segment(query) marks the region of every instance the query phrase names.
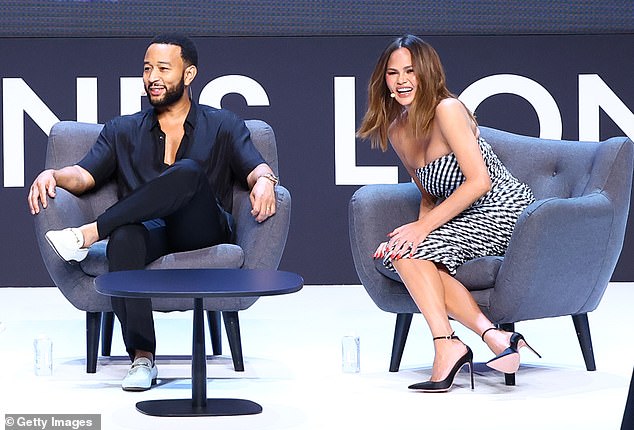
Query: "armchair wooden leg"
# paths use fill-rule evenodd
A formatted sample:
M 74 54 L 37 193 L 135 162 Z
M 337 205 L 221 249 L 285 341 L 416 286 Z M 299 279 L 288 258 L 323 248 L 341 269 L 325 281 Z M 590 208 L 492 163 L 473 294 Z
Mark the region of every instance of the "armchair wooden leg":
M 634 370 L 630 381 L 629 392 L 627 398 L 624 412 L 621 426 L 621 430 L 626 430 L 634 428 Z
M 515 373 L 508 374 L 506 373 L 504 374 L 505 378 L 505 385 L 510 386 L 516 386 Z M 503 323 L 498 325 L 500 329 L 501 329 L 505 331 L 513 332 L 515 327 L 514 328 L 514 323 Z
M 596 368 L 590 331 L 587 313 L 572 315 L 573 321 L 587 370 L 595 372 Z
M 413 313 L 399 313 L 397 315 L 390 365 L 389 370 L 391 372 L 397 372 L 399 369 L 405 345 L 411 324 Z
M 102 355 L 108 357 L 111 355 L 111 350 L 112 340 L 114 325 L 114 312 L 103 312 L 101 320 L 101 343 Z
M 86 312 L 86 347 L 87 345 L 86 354 L 87 365 L 86 372 L 89 373 L 96 373 L 98 351 L 101 319 L 102 315 L 101 312 Z
M 221 315 L 220 311 L 207 311 L 207 315 L 208 323 L 210 334 L 212 350 L 213 355 L 222 355 L 221 329 Z
M 239 326 L 238 311 L 223 311 L 222 314 L 233 361 L 235 371 L 244 371 L 244 365 L 241 344 L 240 330 Z

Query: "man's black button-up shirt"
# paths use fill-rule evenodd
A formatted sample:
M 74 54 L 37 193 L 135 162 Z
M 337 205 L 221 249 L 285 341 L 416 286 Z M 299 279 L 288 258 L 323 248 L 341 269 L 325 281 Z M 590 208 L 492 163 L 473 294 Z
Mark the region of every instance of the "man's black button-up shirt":
M 176 161 L 185 158 L 197 161 L 204 167 L 211 185 L 225 210 L 230 212 L 232 208 L 232 186 L 236 182 L 247 188 L 247 175 L 258 165 L 265 162 L 251 141 L 250 133 L 243 121 L 230 111 L 197 104 L 193 101 L 184 125 L 184 135 L 176 155 Z M 112 178 L 116 178 L 119 198 L 125 197 L 138 187 L 160 175 L 169 166 L 164 163 L 165 135 L 161 130 L 154 109 L 152 108 L 133 114 L 118 117 L 106 123 L 95 144 L 78 164 L 92 175 L 98 188 Z

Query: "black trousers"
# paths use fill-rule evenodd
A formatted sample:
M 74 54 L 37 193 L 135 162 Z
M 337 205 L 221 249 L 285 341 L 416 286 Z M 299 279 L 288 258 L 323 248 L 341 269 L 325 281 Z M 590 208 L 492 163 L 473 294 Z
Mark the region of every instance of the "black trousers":
M 110 272 L 142 269 L 150 262 L 168 253 L 193 250 L 231 241 L 231 217 L 219 205 L 201 166 L 193 160 L 184 159 L 176 162 L 157 178 L 145 184 L 115 204 L 98 217 L 97 226 L 100 238 L 109 237 L 107 252 Z M 148 351 L 155 355 L 156 343 L 151 299 L 124 298 L 112 297 L 112 307 L 121 324 L 123 337 L 127 352 L 132 359 L 136 350 Z

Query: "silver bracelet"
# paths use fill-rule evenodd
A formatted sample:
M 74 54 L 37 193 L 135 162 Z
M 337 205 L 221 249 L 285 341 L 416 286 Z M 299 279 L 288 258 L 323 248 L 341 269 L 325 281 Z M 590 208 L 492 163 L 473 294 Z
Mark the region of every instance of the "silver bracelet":
M 278 185 L 279 183 L 279 178 L 275 175 L 272 173 L 268 173 L 264 174 L 257 178 L 259 179 L 263 177 L 271 181 L 274 185 Z

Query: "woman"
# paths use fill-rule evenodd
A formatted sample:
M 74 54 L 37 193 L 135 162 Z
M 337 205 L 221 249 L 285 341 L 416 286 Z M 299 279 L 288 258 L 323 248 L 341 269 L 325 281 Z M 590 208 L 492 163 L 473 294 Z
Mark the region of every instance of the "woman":
M 443 69 L 438 55 L 432 47 L 416 36 L 405 35 L 392 42 L 381 55 L 373 73 L 369 87 L 369 106 L 358 133 L 359 137 L 371 139 L 372 146 L 387 150 L 388 140 L 422 193 L 418 220 L 398 227 L 388 234 L 388 240 L 378 246 L 374 258 L 382 258 L 386 267 L 397 272 L 429 325 L 434 340 L 435 356 L 430 380 L 408 387 L 429 392 L 449 391 L 455 376 L 463 365 L 469 364 L 473 390 L 473 355 L 471 349 L 456 337 L 447 317 L 455 319 L 479 335 L 496 356 L 486 364 L 505 373 L 514 373 L 519 367 L 519 347 L 528 346 L 522 335 L 498 330 L 483 314 L 466 288 L 453 277 L 457 267 L 466 261 L 486 255 L 503 255 L 519 215 L 534 199 L 532 191 L 509 173 L 481 136 L 474 116 L 447 88 Z

